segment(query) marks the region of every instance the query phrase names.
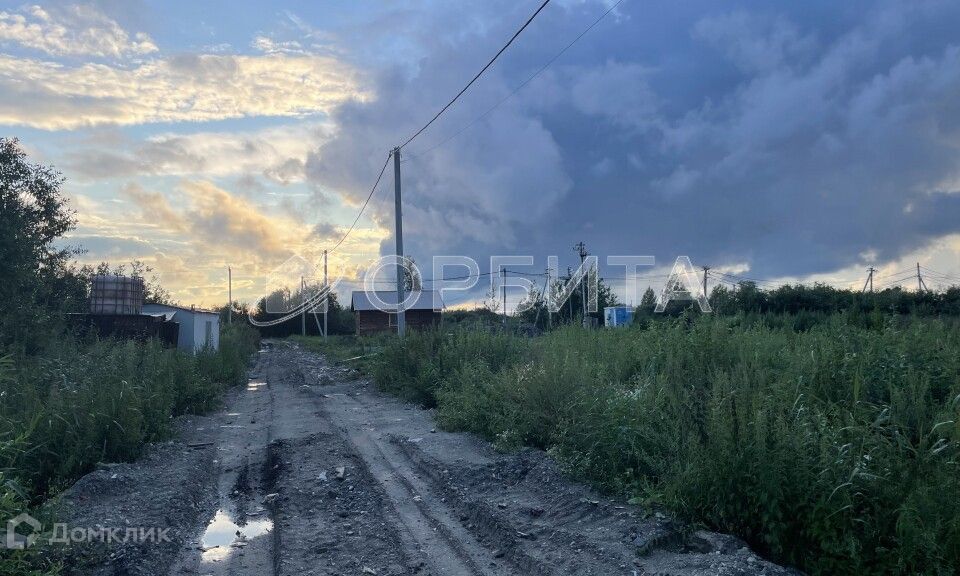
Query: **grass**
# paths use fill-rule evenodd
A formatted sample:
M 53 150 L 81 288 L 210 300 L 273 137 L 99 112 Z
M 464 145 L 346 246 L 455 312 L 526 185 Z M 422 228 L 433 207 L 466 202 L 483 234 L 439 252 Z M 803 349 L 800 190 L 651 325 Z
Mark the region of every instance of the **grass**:
M 667 506 L 683 517 L 742 537 L 771 558 L 815 574 L 955 574 L 960 568 L 960 335 L 956 321 L 891 316 L 865 325 L 838 314 L 797 331 L 788 318 L 686 317 L 648 321 L 645 326 L 619 330 L 562 329 L 536 339 L 478 332 L 412 333 L 402 342 L 388 338 L 371 369 L 382 389 L 437 409 L 443 427 L 477 433 L 507 449 L 527 445 L 549 450 L 574 475 L 637 502 Z
M 335 335 L 328 338 L 294 335 L 287 339 L 309 350 L 323 354 L 333 361 L 366 372 L 370 372 L 375 363 L 375 359 L 389 338 L 388 336 L 373 336 Z
M 181 414 L 206 412 L 217 406 L 226 387 L 244 382 L 248 359 L 257 348 L 258 334 L 247 326 L 232 326 L 221 332 L 219 351 L 202 351 L 196 355 L 162 347 L 155 341 L 144 343 L 111 340 L 79 342 L 69 338 L 58 341 L 37 355 L 14 358 L 7 356 L 0 363 L 0 514 L 8 519 L 32 507 L 63 489 L 101 462 L 131 461 L 139 456 L 147 443 L 170 437 L 172 418 Z M 28 573 L 30 551 L 0 556 L 0 575 Z

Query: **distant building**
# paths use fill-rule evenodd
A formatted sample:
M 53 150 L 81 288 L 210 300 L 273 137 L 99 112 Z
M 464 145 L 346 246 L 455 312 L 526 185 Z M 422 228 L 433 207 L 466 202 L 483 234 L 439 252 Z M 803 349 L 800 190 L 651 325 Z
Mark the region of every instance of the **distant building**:
M 352 293 L 351 308 L 354 314 L 357 335 L 365 335 L 383 332 L 397 332 L 397 291 L 375 291 L 376 298 L 380 300 L 380 309 L 374 302 L 373 295 L 363 291 L 356 291 Z M 419 297 L 405 308 L 405 319 L 406 327 L 410 329 L 420 329 L 439 324 L 444 306 L 438 292 L 425 290 L 420 292 Z
M 214 350 L 219 349 L 220 317 L 218 312 L 191 307 L 187 307 L 159 304 L 143 304 L 142 311 L 144 315 L 163 315 L 167 321 L 176 322 L 179 326 L 177 347 L 183 350 L 195 352 L 208 346 Z
M 154 338 L 158 339 L 166 346 L 175 346 L 178 340 L 178 324 L 164 317 L 142 313 L 144 294 L 144 282 L 142 278 L 117 275 L 96 275 L 91 278 L 89 305 L 89 313 L 71 313 L 66 316 L 74 330 L 82 336 L 94 331 L 98 337 L 107 338 L 129 339 L 144 341 Z

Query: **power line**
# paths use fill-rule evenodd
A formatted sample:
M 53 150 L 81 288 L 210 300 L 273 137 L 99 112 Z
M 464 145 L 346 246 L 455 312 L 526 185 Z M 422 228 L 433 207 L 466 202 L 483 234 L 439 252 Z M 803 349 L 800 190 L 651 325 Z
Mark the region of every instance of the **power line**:
M 353 230 L 377 189 L 391 157 L 388 155 L 381 169 L 371 190 L 352 224 L 346 232 L 334 246 L 327 251 L 329 252 L 333 252 L 342 244 Z
M 915 269 L 907 269 L 901 271 L 889 273 L 881 275 L 875 275 L 875 279 L 888 278 L 905 274 L 911 275 L 911 276 L 915 275 Z
M 761 280 L 751 278 L 717 271 L 713 269 L 713 275 L 718 275 L 737 282 L 748 282 L 760 285 L 777 286 L 777 283 L 773 281 Z
M 934 270 L 922 265 L 921 264 L 921 269 L 931 275 L 936 276 L 942 277 L 944 279 L 956 281 L 960 281 L 960 277 L 945 273 Z
M 421 152 L 410 156 L 411 159 L 419 158 L 429 153 L 461 135 L 490 114 L 505 102 L 514 96 L 527 85 L 545 71 L 574 45 L 620 5 L 625 0 L 619 0 L 612 5 L 570 42 L 542 66 L 505 96 L 477 117 L 443 140 Z
M 402 144 L 397 149 L 403 148 L 418 136 L 434 122 L 464 94 L 483 74 L 486 70 L 490 68 L 493 64 L 528 26 L 541 11 L 546 7 L 550 0 L 544 0 L 539 7 L 513 35 L 507 42 L 473 78 L 428 122 Z

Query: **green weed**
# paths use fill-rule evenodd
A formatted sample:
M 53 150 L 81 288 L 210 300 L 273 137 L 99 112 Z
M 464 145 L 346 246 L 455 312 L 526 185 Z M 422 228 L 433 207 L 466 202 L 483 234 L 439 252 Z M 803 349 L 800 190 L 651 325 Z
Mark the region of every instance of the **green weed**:
M 960 567 L 960 335 L 956 321 L 927 318 L 877 317 L 867 323 L 838 314 L 799 325 L 790 317 L 755 315 L 654 319 L 631 329 L 587 331 L 569 327 L 535 339 L 486 332 L 412 333 L 402 341 L 388 338 L 372 372 L 384 390 L 438 409 L 437 419 L 445 428 L 475 432 L 506 448 L 528 445 L 550 450 L 575 475 L 611 492 L 670 507 L 684 517 L 742 536 L 766 555 L 814 574 L 954 574 Z

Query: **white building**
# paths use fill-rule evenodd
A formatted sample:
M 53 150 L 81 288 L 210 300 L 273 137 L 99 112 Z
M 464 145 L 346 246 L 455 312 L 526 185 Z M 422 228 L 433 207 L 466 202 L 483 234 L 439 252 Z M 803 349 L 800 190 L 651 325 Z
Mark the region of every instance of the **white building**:
M 219 347 L 220 318 L 218 313 L 214 311 L 170 305 L 154 304 L 143 304 L 142 313 L 148 315 L 163 315 L 166 319 L 179 323 L 178 348 L 195 352 L 208 346 L 217 351 Z

